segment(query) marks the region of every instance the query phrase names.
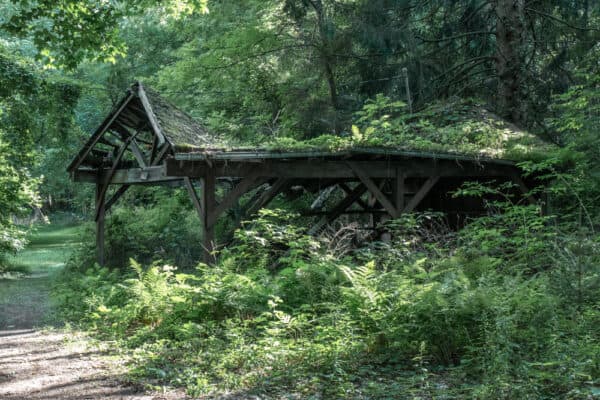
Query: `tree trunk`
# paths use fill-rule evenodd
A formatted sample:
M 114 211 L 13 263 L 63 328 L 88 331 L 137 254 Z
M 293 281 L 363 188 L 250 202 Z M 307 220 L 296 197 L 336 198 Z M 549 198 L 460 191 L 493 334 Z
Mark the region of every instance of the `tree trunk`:
M 331 46 L 329 35 L 327 31 L 327 17 L 323 5 L 322 0 L 314 0 L 310 2 L 314 9 L 317 17 L 318 30 L 321 42 L 320 49 L 322 65 L 329 89 L 330 99 L 331 105 L 335 113 L 334 130 L 336 134 L 339 133 L 339 125 L 337 115 L 339 107 L 337 87 L 334 70 L 331 60 L 330 50 Z
M 518 124 L 524 120 L 524 115 L 522 94 L 522 47 L 524 31 L 524 0 L 496 0 L 497 30 L 496 68 L 498 77 L 498 106 L 502 116 Z

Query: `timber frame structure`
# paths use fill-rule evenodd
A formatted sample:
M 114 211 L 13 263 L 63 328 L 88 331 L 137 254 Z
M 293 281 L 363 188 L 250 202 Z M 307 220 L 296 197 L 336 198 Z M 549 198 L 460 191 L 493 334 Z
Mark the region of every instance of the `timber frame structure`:
M 159 185 L 182 186 L 187 189 L 201 222 L 202 240 L 206 262 L 211 262 L 218 246 L 215 242 L 215 224 L 225 212 L 235 207 L 238 211 L 235 222 L 250 218 L 281 193 L 291 196 L 308 192 L 319 196 L 307 214 L 316 216 L 316 222 L 309 232 L 314 235 L 343 214 L 369 214 L 391 219 L 416 210 L 432 208 L 456 215 L 466 215 L 482 211 L 481 199 L 456 200 L 449 194 L 467 180 L 513 182 L 520 197 L 530 202 L 537 201 L 529 194 L 528 185 L 533 182 L 522 179 L 520 170 L 510 161 L 482 157 L 376 148 L 358 148 L 340 151 L 302 151 L 292 152 L 264 150 L 228 149 L 219 142 L 219 138 L 208 132 L 206 128 L 138 82 L 114 108 L 84 145 L 67 169 L 74 181 L 96 184 L 95 213 L 98 263 L 104 265 L 105 214 L 132 185 Z M 327 209 L 323 200 L 337 190 L 337 203 Z M 227 188 L 221 198 L 217 198 L 217 188 L 220 184 Z M 239 205 L 242 198 L 248 198 L 245 204 Z

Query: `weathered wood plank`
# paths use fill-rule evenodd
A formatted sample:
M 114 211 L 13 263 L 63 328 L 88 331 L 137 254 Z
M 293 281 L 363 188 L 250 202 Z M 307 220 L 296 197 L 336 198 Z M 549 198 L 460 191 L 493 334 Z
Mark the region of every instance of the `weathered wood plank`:
M 167 141 L 153 112 L 152 107 L 150 103 L 144 90 L 142 85 L 138 85 L 138 91 L 139 97 L 146 111 L 147 116 L 153 129 L 159 140 L 158 147 L 162 146 Z
M 162 165 L 144 168 L 117 169 L 110 179 L 109 184 L 149 184 L 181 181 L 183 177 L 167 177 L 164 172 L 164 167 Z M 72 178 L 75 182 L 100 183 L 106 183 L 109 175 L 108 170 L 103 170 L 101 173 L 94 170 L 78 170 L 72 173 Z
M 406 178 L 424 178 L 432 176 L 451 177 L 487 177 L 508 176 L 515 171 L 515 167 L 507 165 L 479 165 L 466 163 L 460 164 L 442 159 L 435 163 L 430 160 L 403 160 L 401 161 L 358 161 L 353 163 L 361 168 L 370 178 L 387 179 L 395 178 L 396 168 L 402 168 Z M 329 161 L 305 160 L 283 161 L 278 160 L 260 163 L 260 176 L 275 178 L 320 179 L 343 179 L 354 178 L 355 174 L 345 161 Z M 200 177 L 204 175 L 208 169 L 212 169 L 217 177 L 231 177 L 242 178 L 248 175 L 249 166 L 257 163 L 229 162 L 230 163 L 216 162 L 211 168 L 203 162 L 166 159 L 166 173 L 170 176 L 181 176 Z

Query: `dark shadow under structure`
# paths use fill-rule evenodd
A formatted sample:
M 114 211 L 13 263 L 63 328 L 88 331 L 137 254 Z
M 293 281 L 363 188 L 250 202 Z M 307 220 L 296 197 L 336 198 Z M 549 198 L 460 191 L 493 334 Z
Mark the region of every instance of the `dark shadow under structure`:
M 514 182 L 520 197 L 530 202 L 536 202 L 527 189 L 532 181 L 523 179 L 520 169 L 512 161 L 467 155 L 398 150 L 387 148 L 356 148 L 338 151 L 283 151 L 228 148 L 204 127 L 138 81 L 114 108 L 84 145 L 67 170 L 76 182 L 96 184 L 96 206 L 95 213 L 98 263 L 104 265 L 105 214 L 132 185 L 159 185 L 184 186 L 188 191 L 201 222 L 202 240 L 206 262 L 213 262 L 216 248 L 214 226 L 226 211 L 234 207 L 242 210 L 235 223 L 250 218 L 281 193 L 309 192 L 323 198 L 337 190 L 344 197 L 327 210 L 320 207 L 307 212 L 315 216 L 315 223 L 309 232 L 314 235 L 343 214 L 369 214 L 392 218 L 420 209 L 434 209 L 458 216 L 483 212 L 481 199 L 455 199 L 449 194 L 466 181 Z M 217 198 L 217 185 L 229 188 L 221 198 Z M 240 204 L 242 196 L 253 193 L 245 204 Z

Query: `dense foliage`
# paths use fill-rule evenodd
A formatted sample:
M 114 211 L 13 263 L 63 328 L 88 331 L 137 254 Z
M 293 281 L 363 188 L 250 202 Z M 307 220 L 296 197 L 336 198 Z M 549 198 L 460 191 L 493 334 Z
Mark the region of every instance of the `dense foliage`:
M 475 221 L 457 234 L 444 230 L 439 215 L 408 216 L 391 224 L 395 241 L 348 251 L 347 243 L 309 237 L 290 222 L 294 217 L 276 210 L 264 211 L 261 218 L 237 233 L 237 244 L 226 251 L 216 266 L 201 265 L 187 273 L 167 264 L 154 264 L 146 268 L 132 260 L 129 271 L 120 272 L 98 267 L 82 268 L 75 262 L 67 272 L 59 292 L 67 315 L 106 339 L 115 340 L 133 355 L 133 374 L 185 386 L 192 395 L 240 391 L 276 398 L 476 398 L 484 399 L 557 398 L 586 399 L 597 390 L 600 373 L 600 338 L 595 327 L 600 321 L 597 292 L 600 288 L 599 239 L 596 234 L 566 235 L 563 227 L 553 224 L 534 207 L 503 204 L 504 211 Z
M 540 205 L 525 205 L 508 196 L 512 188 L 465 184 L 455 196 L 494 195 L 485 216 L 471 220 L 458 233 L 447 228 L 443 214 L 408 214 L 379 228 L 392 233 L 392 242 L 368 242 L 357 222 L 336 225 L 318 238 L 306 234 L 306 220 L 293 213 L 309 199 L 275 200 L 274 207 L 240 229 L 213 267 L 199 264 L 201 239 L 194 210 L 185 191 L 162 188 L 129 190 L 107 217 L 107 269 L 96 266 L 92 225 L 82 236 L 82 247 L 54 285 L 62 319 L 113 343 L 129 358 L 132 376 L 150 385 L 176 384 L 194 395 L 257 394 L 266 398 L 366 398 L 588 399 L 600 396 L 600 235 L 600 65 L 600 6 L 590 0 L 467 0 L 463 1 L 365 0 L 244 0 L 0 1 L 0 270 L 6 267 L 3 256 L 23 248 L 25 225 L 14 223 L 40 205 L 45 212 L 68 211 L 91 220 L 93 188 L 73 185 L 64 169 L 89 134 L 134 80 L 141 79 L 232 144 L 277 150 L 388 147 L 429 152 L 465 153 L 518 160 L 525 171 L 543 175 L 551 195 L 546 215 L 540 216 Z M 236 215 L 218 222 L 217 233 L 222 240 L 230 227 Z

